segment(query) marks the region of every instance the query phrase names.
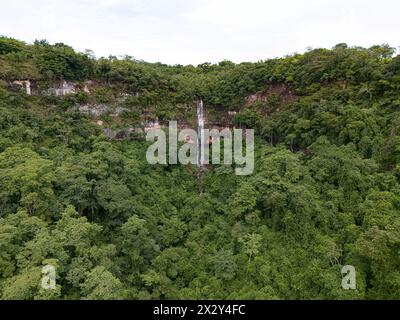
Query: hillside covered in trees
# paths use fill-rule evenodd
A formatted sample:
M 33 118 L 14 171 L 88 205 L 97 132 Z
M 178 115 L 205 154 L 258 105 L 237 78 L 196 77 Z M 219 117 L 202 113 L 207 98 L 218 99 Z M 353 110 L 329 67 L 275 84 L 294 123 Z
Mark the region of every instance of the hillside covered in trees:
M 331 49 L 320 49 L 255 63 L 236 64 L 229 61 L 195 66 L 169 65 L 139 61 L 131 57 L 96 59 L 90 51 L 81 54 L 65 44 L 39 41 L 29 45 L 17 40 L 3 37 L 0 43 L 0 299 L 400 299 L 400 57 L 387 45 L 362 48 L 340 44 Z M 140 134 L 112 140 L 104 134 L 104 128 L 144 127 L 147 121 L 179 120 L 190 125 L 195 111 L 192 105 L 200 96 L 210 117 L 225 125 L 256 129 L 256 156 L 253 175 L 241 177 L 234 174 L 233 166 L 209 166 L 200 176 L 195 165 L 148 165 L 145 155 L 148 144 Z M 40 285 L 42 265 L 57 266 L 56 290 L 45 290 Z M 355 290 L 343 290 L 341 270 L 344 265 L 355 266 L 358 285 Z M 51 94 L 63 83 L 73 83 L 73 93 L 59 95 Z M 110 109 L 101 114 L 82 112 L 82 106 L 89 108 L 100 105 Z M 218 119 L 229 112 L 233 118 Z M 33 92 L 25 90 L 26 80 Z

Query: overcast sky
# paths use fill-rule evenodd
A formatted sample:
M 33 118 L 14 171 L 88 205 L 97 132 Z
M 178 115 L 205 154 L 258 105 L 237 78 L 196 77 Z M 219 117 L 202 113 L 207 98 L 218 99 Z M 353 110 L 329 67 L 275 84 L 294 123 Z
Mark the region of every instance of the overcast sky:
M 237 62 L 248 61 L 257 61 L 298 52 L 304 52 L 307 47 L 331 47 L 338 43 L 345 42 L 350 45 L 369 46 L 377 44 L 387 43 L 396 48 L 400 47 L 400 0 L 243 0 L 69 0 L 26 0 L 20 1 L 0 0 L 0 34 L 13 37 L 30 43 L 37 39 L 46 39 L 52 43 L 63 42 L 81 51 L 92 49 L 97 56 L 121 55 L 127 54 L 139 59 L 153 62 L 158 61 L 170 64 L 196 64 L 204 62 L 216 62 L 226 59 Z

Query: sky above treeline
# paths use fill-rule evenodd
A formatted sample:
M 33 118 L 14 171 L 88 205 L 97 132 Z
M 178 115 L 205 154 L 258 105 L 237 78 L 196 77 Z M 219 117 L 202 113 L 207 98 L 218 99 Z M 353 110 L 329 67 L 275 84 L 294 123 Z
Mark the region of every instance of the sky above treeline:
M 0 0 L 0 34 L 16 38 L 31 43 L 36 39 L 47 39 L 50 43 L 63 42 L 80 51 L 87 49 L 93 50 L 97 57 L 113 55 L 128 55 L 141 60 L 171 64 L 195 64 L 228 60 L 238 62 L 263 60 L 321 47 L 330 48 L 336 44 L 345 42 L 351 45 L 368 47 L 373 45 L 386 43 L 398 49 L 400 45 L 400 21 L 398 17 L 400 10 L 400 0 L 274 0 L 122 0 L 70 0 L 66 1 L 54 0 L 32 0 L 16 1 Z

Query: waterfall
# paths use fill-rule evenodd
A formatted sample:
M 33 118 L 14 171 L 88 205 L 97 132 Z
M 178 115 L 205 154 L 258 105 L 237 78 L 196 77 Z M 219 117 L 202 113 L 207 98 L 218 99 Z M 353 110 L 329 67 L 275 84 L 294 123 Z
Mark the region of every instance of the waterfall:
M 204 112 L 203 103 L 202 99 L 200 99 L 197 105 L 197 133 L 198 137 L 197 150 L 197 164 L 200 168 L 204 163 L 204 147 L 205 143 L 204 130 Z

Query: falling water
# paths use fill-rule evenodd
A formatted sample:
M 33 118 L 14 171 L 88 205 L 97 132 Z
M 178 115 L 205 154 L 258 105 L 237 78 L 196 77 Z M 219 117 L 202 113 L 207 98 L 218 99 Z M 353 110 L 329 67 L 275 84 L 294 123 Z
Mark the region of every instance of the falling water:
M 204 156 L 203 147 L 205 143 L 204 134 L 204 116 L 203 103 L 202 99 L 200 99 L 197 105 L 197 132 L 198 136 L 197 153 L 197 164 L 200 168 L 204 163 Z

